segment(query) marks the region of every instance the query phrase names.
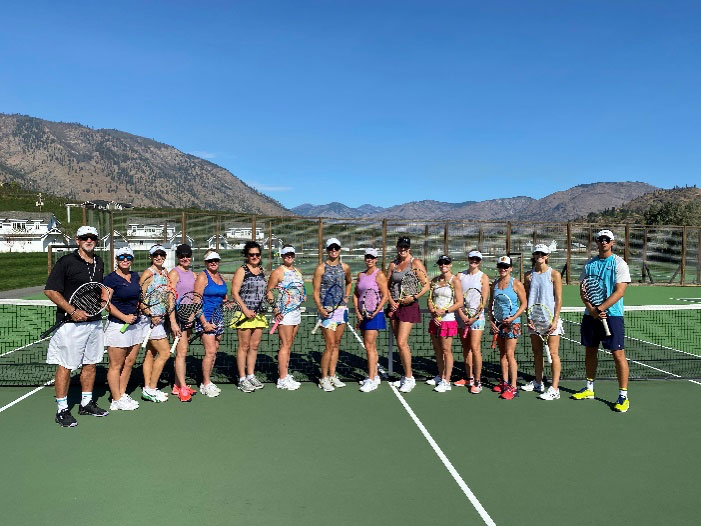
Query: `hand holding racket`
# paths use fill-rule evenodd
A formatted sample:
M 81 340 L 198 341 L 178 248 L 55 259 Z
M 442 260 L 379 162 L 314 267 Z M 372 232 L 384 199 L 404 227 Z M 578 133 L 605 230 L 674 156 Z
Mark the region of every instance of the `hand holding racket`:
M 142 301 L 142 311 L 151 321 L 142 344 L 142 348 L 146 347 L 154 327 L 162 323 L 167 316 L 175 309 L 176 301 L 176 296 L 174 290 L 166 284 L 162 284 L 147 292 Z
M 273 291 L 277 291 L 277 298 L 273 303 L 278 312 L 275 316 L 275 321 L 268 334 L 273 334 L 285 315 L 301 307 L 302 303 L 306 300 L 306 294 L 303 284 L 293 282 L 285 286 L 279 286 Z
M 462 310 L 468 319 L 477 319 L 483 310 L 484 305 L 481 290 L 473 287 L 466 290 L 463 296 L 463 306 Z M 467 336 L 469 324 L 465 320 L 465 328 L 463 332 L 463 338 Z
M 546 352 L 548 363 L 552 365 L 552 357 L 549 348 L 548 339 L 553 329 L 553 315 L 548 307 L 543 304 L 535 304 L 528 308 L 527 316 L 529 321 L 529 326 L 542 339 L 544 351 Z
M 603 281 L 598 275 L 587 275 L 580 284 L 580 288 L 581 294 L 584 300 L 589 303 L 597 309 L 598 317 L 602 322 L 606 336 L 610 337 L 611 335 L 607 321 L 605 311 L 599 313 L 598 308 L 608 298 Z
M 95 282 L 89 282 L 80 286 L 71 296 L 68 302 L 75 309 L 70 313 L 66 312 L 63 318 L 57 322 L 49 329 L 41 334 L 42 340 L 70 320 L 77 322 L 82 322 L 103 312 L 109 304 L 111 299 L 109 289 L 101 283 Z
M 396 302 L 397 304 L 397 308 L 402 305 L 409 304 L 405 300 L 419 294 L 428 280 L 426 275 L 421 269 L 411 269 L 406 272 L 400 283 L 400 293 L 399 298 Z M 396 309 L 396 308 L 390 312 L 390 317 Z
M 491 348 L 494 349 L 500 332 L 508 326 L 507 320 L 513 311 L 513 305 L 508 295 L 502 293 L 498 293 L 493 297 L 492 308 L 492 317 L 491 326 L 493 334 L 493 338 Z
M 344 292 L 342 287 L 337 283 L 335 283 L 329 287 L 322 300 L 322 308 L 319 312 L 319 318 L 315 326 L 311 332 L 312 334 L 316 334 L 323 320 L 331 318 L 339 306 L 343 303 L 344 297 Z
M 227 328 L 231 327 L 233 322 L 242 314 L 241 306 L 236 301 L 227 301 L 222 303 L 214 309 L 210 320 L 202 324 L 202 330 L 191 337 L 188 343 L 191 343 L 204 333 L 221 333 Z
M 429 305 L 433 311 L 433 315 L 434 323 L 440 326 L 443 316 L 447 311 L 448 308 L 455 303 L 455 291 L 453 285 L 449 283 L 445 285 L 438 285 L 437 282 L 432 284 L 429 293 Z M 442 294 L 435 298 L 435 289 L 444 287 L 445 286 L 449 287 L 450 291 L 448 296 L 442 295 Z M 438 309 L 439 310 L 443 311 L 443 314 L 437 314 Z
M 139 321 L 138 309 L 136 314 L 132 315 L 133 317 L 132 321 L 126 321 L 119 330 L 123 334 L 128 330 L 129 326 Z M 145 291 L 141 290 L 137 299 L 133 307 L 138 307 L 138 305 L 144 302 Z
M 378 309 L 380 304 L 381 298 L 379 291 L 373 288 L 368 288 L 362 294 L 359 301 L 360 313 L 362 319 L 367 320 L 374 318 L 378 313 Z
M 186 293 L 177 301 L 175 309 L 176 315 L 176 319 L 181 331 L 191 329 L 194 325 L 195 321 L 201 314 L 203 299 L 200 294 L 191 291 Z M 183 334 L 178 334 L 175 338 L 170 351 L 173 355 L 176 348 Z

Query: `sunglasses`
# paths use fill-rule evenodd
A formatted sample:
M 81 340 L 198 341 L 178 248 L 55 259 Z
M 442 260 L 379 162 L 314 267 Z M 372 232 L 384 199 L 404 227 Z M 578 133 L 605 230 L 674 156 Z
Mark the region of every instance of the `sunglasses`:
M 373 259 L 371 260 L 378 259 L 374 256 L 370 255 L 365 255 L 364 258 L 367 259 Z
M 152 258 L 166 258 L 166 254 L 162 252 L 157 252 L 153 254 L 152 253 Z
M 596 242 L 597 241 L 601 243 L 610 243 L 612 240 L 610 238 L 601 236 L 603 237 L 601 237 L 597 238 Z
M 286 253 L 282 255 L 283 259 L 285 257 L 292 257 L 292 258 L 296 257 L 296 254 L 294 253 Z
M 93 241 L 97 241 L 97 236 L 91 234 L 89 235 L 79 236 L 78 239 L 82 241 L 87 241 L 89 240 Z
M 450 265 L 451 263 L 451 262 L 443 260 L 442 261 L 438 261 L 437 264 L 439 266 Z
M 341 247 L 337 245 L 332 245 L 328 247 L 327 246 L 327 251 L 336 251 L 340 250 Z
M 548 255 L 542 252 L 538 251 L 539 252 L 534 252 L 533 255 L 537 257 L 543 257 Z
M 190 255 L 180 255 L 179 254 L 178 259 L 192 259 L 192 256 Z
M 217 263 L 217 265 L 220 261 L 220 259 L 210 259 L 205 261 L 207 262 L 205 263 Z
M 261 253 L 249 253 L 248 252 L 247 257 L 257 258 L 261 257 Z
M 115 258 L 119 261 L 125 261 L 123 260 L 130 261 L 130 262 L 134 260 L 134 256 L 126 255 L 120 255 Z
M 503 269 L 505 270 L 510 268 L 510 265 L 506 264 L 497 264 L 497 268 L 499 269 Z
M 480 258 L 472 257 L 473 258 L 469 258 L 469 262 L 472 263 L 480 263 L 481 261 L 481 259 Z

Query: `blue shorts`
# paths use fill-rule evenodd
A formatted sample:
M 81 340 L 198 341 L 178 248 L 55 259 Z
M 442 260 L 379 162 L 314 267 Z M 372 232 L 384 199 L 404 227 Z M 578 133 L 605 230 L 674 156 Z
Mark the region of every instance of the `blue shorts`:
M 362 330 L 386 330 L 386 322 L 385 317 L 383 312 L 381 310 L 376 316 L 371 319 L 364 320 L 360 322 L 359 329 Z
M 581 344 L 586 347 L 598 348 L 600 343 L 605 350 L 614 351 L 624 349 L 624 317 L 620 316 L 609 316 L 606 318 L 611 336 L 607 337 L 605 333 L 603 325 L 600 320 L 597 320 L 588 315 L 584 315 L 582 320 L 581 329 Z

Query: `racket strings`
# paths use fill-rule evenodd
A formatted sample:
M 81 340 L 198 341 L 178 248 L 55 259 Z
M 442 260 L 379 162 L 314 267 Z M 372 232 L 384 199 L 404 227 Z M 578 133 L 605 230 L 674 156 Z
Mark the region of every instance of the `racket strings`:
M 464 297 L 464 302 L 465 308 L 468 314 L 473 315 L 479 311 L 482 306 L 482 296 L 480 292 L 476 289 L 469 289 Z
M 545 307 L 533 306 L 529 311 L 529 317 L 535 328 L 537 332 L 542 333 L 546 331 L 550 328 L 552 321 L 550 314 Z
M 588 277 L 580 284 L 585 297 L 593 304 L 600 305 L 606 298 L 606 292 L 600 279 L 596 277 Z
M 501 322 L 510 315 L 511 311 L 511 303 L 509 299 L 505 296 L 503 297 L 497 296 L 494 301 L 493 312 L 494 317 L 497 321 Z

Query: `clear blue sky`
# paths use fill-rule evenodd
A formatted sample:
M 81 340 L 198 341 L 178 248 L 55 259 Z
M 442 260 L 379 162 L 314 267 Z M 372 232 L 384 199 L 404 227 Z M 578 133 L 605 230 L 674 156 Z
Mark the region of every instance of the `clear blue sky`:
M 154 2 L 4 2 L 0 38 L 0 112 L 26 114 L 52 120 L 77 122 L 96 128 L 114 128 L 149 137 L 211 160 L 288 206 L 339 201 L 354 207 L 367 202 L 383 206 L 427 198 L 452 202 L 524 195 L 539 197 L 585 182 L 638 180 L 664 187 L 698 183 L 700 165 L 701 3 L 694 1 L 595 0 L 573 1 L 340 1 Z

